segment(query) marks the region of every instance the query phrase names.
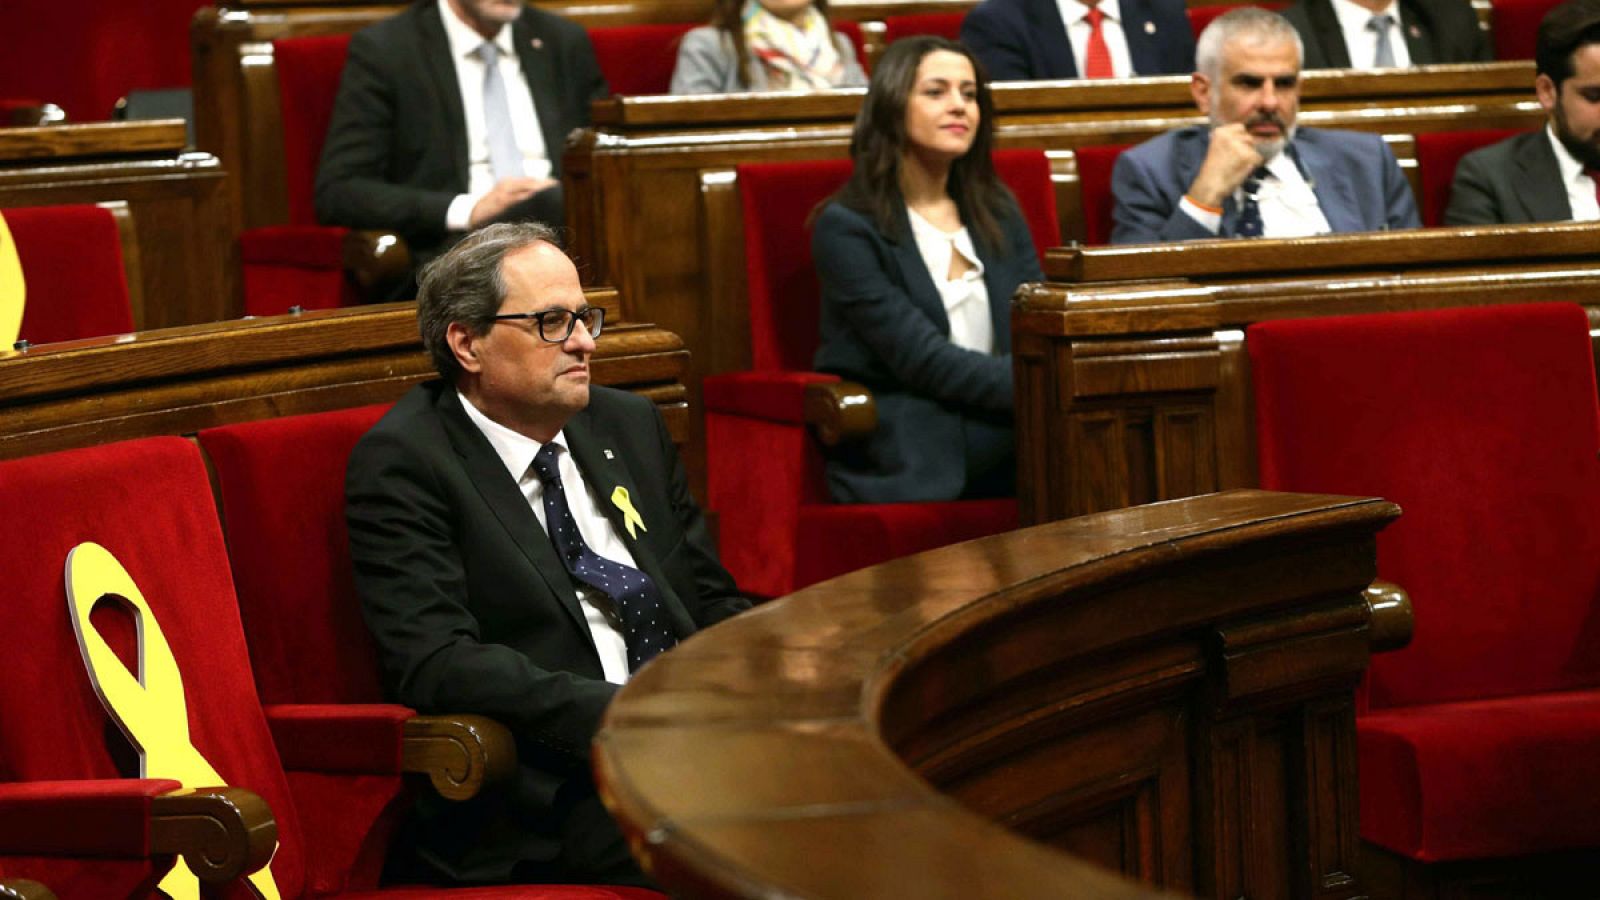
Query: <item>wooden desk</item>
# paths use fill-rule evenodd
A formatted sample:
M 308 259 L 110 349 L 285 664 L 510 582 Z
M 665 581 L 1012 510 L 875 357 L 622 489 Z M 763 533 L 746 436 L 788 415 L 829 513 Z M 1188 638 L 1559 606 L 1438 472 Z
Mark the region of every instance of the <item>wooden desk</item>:
M 1023 522 L 1042 522 L 1108 509 L 1257 484 L 1252 394 L 1244 328 L 1255 322 L 1284 318 L 1550 301 L 1580 302 L 1600 321 L 1600 226 L 1592 222 L 1318 237 L 1297 240 L 1211 241 L 1136 247 L 1066 248 L 1051 251 L 1045 268 L 1049 283 L 1020 288 L 1013 307 L 1020 502 Z
M 624 687 L 607 712 L 593 752 L 600 790 L 647 869 L 676 895 L 693 898 L 1129 898 L 1157 895 L 1110 872 L 1205 897 L 1355 897 L 1364 894 L 1352 875 L 1357 844 L 1354 691 L 1387 613 L 1371 613 L 1361 594 L 1375 574 L 1375 534 L 1399 513 L 1385 501 L 1243 491 L 1074 519 L 920 554 L 833 579 L 722 623 L 659 658 Z
M 237 250 L 233 242 L 225 172 L 215 155 L 185 151 L 186 133 L 182 121 L 103 123 L 0 129 L 0 208 L 125 201 L 139 248 L 142 305 L 133 311 L 136 328 L 160 328 L 232 319 L 242 314 Z

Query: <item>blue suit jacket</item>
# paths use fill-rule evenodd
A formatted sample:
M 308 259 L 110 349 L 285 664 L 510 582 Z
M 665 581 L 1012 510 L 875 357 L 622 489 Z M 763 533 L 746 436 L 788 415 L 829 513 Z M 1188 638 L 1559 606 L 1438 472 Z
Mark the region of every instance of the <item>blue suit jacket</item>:
M 901 239 L 891 241 L 867 216 L 833 202 L 819 214 L 813 233 L 813 254 L 822 287 L 820 345 L 813 361 L 817 369 L 863 383 L 874 391 L 879 426 L 863 446 L 848 448 L 829 459 L 827 477 L 831 494 L 841 502 L 890 502 L 951 500 L 968 491 L 968 477 L 1009 465 L 1014 472 L 1010 299 L 1020 283 L 1044 280 L 1025 220 L 1015 208 L 1001 219 L 1007 254 L 980 250 L 994 333 L 994 353 L 984 354 L 953 345 L 943 302 L 917 246 L 904 211 L 900 215 Z
M 961 39 L 982 62 L 990 80 L 1042 80 L 1078 78 L 1080 73 L 1055 0 L 985 0 L 969 12 L 962 25 Z M 1188 74 L 1194 70 L 1194 37 L 1183 0 L 1120 0 L 1120 10 L 1132 68 L 1137 75 Z
M 1367 133 L 1299 128 L 1293 144 L 1332 232 L 1357 232 L 1420 227 L 1420 221 L 1410 187 L 1391 152 L 1379 136 Z M 1199 124 L 1163 134 L 1121 154 L 1111 175 L 1114 201 L 1112 244 L 1147 243 L 1234 236 L 1239 210 L 1232 197 L 1225 201 L 1219 234 L 1212 234 L 1180 209 L 1179 203 L 1198 172 L 1209 148 L 1210 127 Z

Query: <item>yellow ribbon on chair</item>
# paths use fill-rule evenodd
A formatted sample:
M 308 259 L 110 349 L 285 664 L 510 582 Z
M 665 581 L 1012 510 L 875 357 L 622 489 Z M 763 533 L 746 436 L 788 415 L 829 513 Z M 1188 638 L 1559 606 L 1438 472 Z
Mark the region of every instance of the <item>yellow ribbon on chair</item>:
M 26 296 L 25 282 L 16 246 L 3 215 L 0 215 L 0 350 L 9 349 L 18 340 Z
M 140 752 L 141 777 L 177 780 L 187 788 L 227 786 L 217 772 L 191 743 L 184 690 L 178 665 L 149 605 L 127 571 L 111 553 L 96 543 L 84 542 L 69 552 L 66 564 L 67 597 L 75 633 L 94 688 L 111 717 Z M 124 598 L 136 612 L 139 672 L 137 677 L 127 669 L 89 619 L 96 602 L 108 595 Z M 181 858 L 160 884 L 160 889 L 176 900 L 199 900 L 199 882 Z M 278 900 L 279 895 L 267 866 L 247 877 L 252 886 L 265 900 Z

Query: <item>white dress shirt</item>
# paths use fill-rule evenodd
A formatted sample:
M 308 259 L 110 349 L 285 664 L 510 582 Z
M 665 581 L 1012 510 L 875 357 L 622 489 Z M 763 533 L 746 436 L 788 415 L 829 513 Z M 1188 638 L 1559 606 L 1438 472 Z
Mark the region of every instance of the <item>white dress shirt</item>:
M 467 230 L 472 208 L 497 183 L 491 165 L 486 129 L 483 92 L 485 66 L 478 55 L 478 48 L 486 41 L 460 18 L 446 1 L 438 5 L 458 81 L 467 132 L 469 171 L 468 192 L 454 198 L 447 211 L 446 227 L 451 230 Z M 513 28 L 508 25 L 501 28 L 493 40 L 499 51 L 498 63 L 512 117 L 513 132 L 524 159 L 524 175 L 546 179 L 553 170 L 536 109 L 513 42 Z
M 607 559 L 637 568 L 637 564 L 582 475 L 565 443 L 564 432 L 558 432 L 552 442 L 562 448 L 558 454 L 558 469 L 570 509 L 582 538 L 592 551 Z M 543 445 L 490 419 L 458 392 L 463 407 L 471 421 L 483 434 L 521 489 L 537 518 L 548 534 L 543 498 L 543 483 L 531 469 L 534 458 Z M 577 593 L 599 656 L 606 682 L 625 684 L 629 677 L 627 650 L 620 621 L 611 598 L 602 592 L 578 585 Z M 569 577 L 563 571 L 556 578 Z
M 1261 182 L 1256 195 L 1262 218 L 1264 237 L 1282 238 L 1299 237 L 1330 233 L 1331 229 L 1311 186 L 1287 152 L 1281 152 L 1266 164 L 1270 176 Z M 1221 215 L 1199 207 L 1185 196 L 1180 202 L 1180 209 L 1215 235 L 1221 230 Z M 1242 206 L 1245 197 L 1242 185 L 1234 191 L 1235 206 Z
M 1568 152 L 1566 148 L 1555 135 L 1553 127 L 1547 124 L 1546 134 L 1555 156 L 1574 221 L 1589 221 L 1600 220 L 1600 201 L 1597 201 L 1595 181 L 1583 171 L 1583 165 Z
M 1101 23 L 1101 30 L 1109 51 L 1114 77 L 1122 78 L 1134 76 L 1127 43 L 1121 20 L 1119 0 L 1101 0 L 1098 6 L 1104 16 Z M 1086 18 L 1090 6 L 1076 0 L 1057 0 L 1058 8 L 1070 42 L 1077 70 L 1081 78 L 1086 65 L 1088 40 L 1092 28 Z
M 1374 15 L 1389 15 L 1394 19 L 1389 28 L 1390 46 L 1396 67 L 1408 67 L 1412 64 L 1404 35 L 1407 25 L 1402 16 L 1400 5 L 1393 0 L 1383 9 L 1376 13 L 1350 0 L 1330 0 L 1344 38 L 1353 69 L 1373 69 L 1377 47 L 1377 33 L 1366 27 Z
M 940 293 L 950 327 L 949 341 L 958 346 L 984 353 L 993 353 L 994 333 L 986 284 L 983 279 L 984 268 L 965 225 L 954 233 L 945 233 L 909 207 L 908 213 L 916 243 L 933 281 Z M 971 267 L 953 280 L 949 276 L 952 259 L 958 252 Z

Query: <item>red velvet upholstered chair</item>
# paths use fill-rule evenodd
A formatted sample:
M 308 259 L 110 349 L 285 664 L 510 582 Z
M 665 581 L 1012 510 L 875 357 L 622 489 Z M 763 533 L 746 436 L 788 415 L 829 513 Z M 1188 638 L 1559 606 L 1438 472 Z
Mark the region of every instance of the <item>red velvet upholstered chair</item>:
M 124 266 L 121 231 L 114 211 L 93 204 L 0 209 L 15 244 L 26 287 L 24 311 L 18 338 L 36 344 L 131 332 L 134 328 L 129 287 Z
M 684 34 L 696 25 L 692 23 L 668 23 L 592 28 L 588 30 L 598 63 L 614 96 L 663 94 L 669 91 L 679 45 Z
M 1511 857 L 1600 844 L 1600 536 L 1594 517 L 1600 508 L 1600 420 L 1588 319 L 1577 305 L 1541 304 L 1274 322 L 1253 326 L 1247 333 L 1255 389 L 1261 484 L 1271 489 L 1381 496 L 1401 504 L 1404 516 L 1378 538 L 1379 575 L 1408 589 L 1416 615 L 1411 646 L 1373 659 L 1358 727 L 1362 837 L 1400 856 L 1425 863 Z
M 965 17 L 965 12 L 934 12 L 891 16 L 884 17 L 884 44 L 888 45 L 901 38 L 918 35 L 934 35 L 944 37 L 953 41 L 959 41 L 961 25 Z
M 934 547 L 1016 527 L 1014 500 L 913 504 L 832 504 L 823 481 L 821 451 L 807 429 L 808 405 L 833 402 L 818 386 L 837 385 L 838 377 L 809 371 L 817 341 L 820 290 L 809 250 L 809 230 L 804 224 L 812 208 L 846 181 L 852 166 L 849 160 L 739 165 L 738 178 L 744 214 L 747 279 L 749 285 L 752 371 L 709 376 L 704 380 L 708 467 L 708 506 L 719 513 L 722 559 L 746 592 L 775 597 L 844 572 Z M 1060 242 L 1048 163 L 1041 151 L 1004 151 L 994 155 L 998 170 L 1019 198 L 1040 252 Z
M 1497 60 L 1532 60 L 1535 54 L 1538 25 L 1549 11 L 1559 4 L 1562 0 L 1491 0 L 1491 31 Z
M 431 888 L 376 889 L 377 873 L 401 791 L 400 774 L 411 766 L 410 709 L 386 705 L 309 705 L 262 707 L 257 698 L 206 467 L 196 446 L 180 438 L 154 438 L 0 463 L 0 508 L 28 513 L 0 518 L 0 568 L 8 574 L 8 596 L 0 608 L 0 632 L 13 637 L 11 663 L 0 685 L 0 875 L 44 880 L 65 898 L 153 897 L 152 886 L 172 863 L 174 805 L 188 803 L 173 780 L 125 778 L 136 762 L 90 685 L 69 618 L 61 569 L 71 547 L 90 539 L 106 547 L 126 568 L 155 617 L 183 679 L 191 742 L 229 784 L 247 793 L 234 796 L 249 813 L 254 796 L 265 800 L 272 818 L 244 818 L 260 828 L 251 870 L 265 864 L 274 820 L 278 845 L 269 869 L 281 896 L 529 898 L 560 900 L 655 897 L 649 892 L 533 887 L 443 891 Z M 134 665 L 131 623 L 118 602 L 101 599 L 94 622 L 129 667 Z M 197 859 L 228 843 L 216 834 L 195 846 Z
M 1131 145 L 1100 145 L 1076 148 L 1074 152 L 1079 182 L 1080 209 L 1082 216 L 1084 243 L 1091 245 L 1103 245 L 1109 243 L 1113 224 L 1112 211 L 1114 203 L 1111 190 L 1111 177 L 1116 159 Z
M 342 34 L 289 38 L 273 42 L 279 95 L 288 223 L 248 229 L 240 236 L 246 315 L 279 315 L 297 306 L 303 309 L 325 309 L 358 304 L 368 292 L 378 294 L 409 273 L 410 257 L 403 241 L 394 235 L 317 224 L 314 206 L 314 183 L 345 60 L 350 36 Z
M 1420 133 L 1414 136 L 1416 160 L 1421 179 L 1420 213 L 1424 227 L 1436 227 L 1444 224 L 1444 215 L 1449 204 L 1451 188 L 1457 165 L 1461 158 L 1472 151 L 1504 139 L 1518 133 L 1520 129 L 1485 129 L 1480 130 L 1453 131 Z

